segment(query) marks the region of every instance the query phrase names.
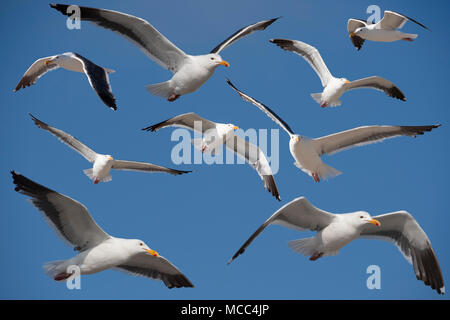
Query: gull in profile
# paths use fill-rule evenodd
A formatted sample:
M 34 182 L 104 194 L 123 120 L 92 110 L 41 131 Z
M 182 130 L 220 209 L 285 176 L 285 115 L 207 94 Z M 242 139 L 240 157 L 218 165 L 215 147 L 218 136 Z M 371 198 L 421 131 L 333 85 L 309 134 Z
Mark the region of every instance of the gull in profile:
M 355 147 L 383 141 L 384 139 L 402 136 L 408 136 L 415 137 L 440 126 L 441 125 L 415 126 L 363 126 L 318 138 L 312 139 L 294 133 L 287 123 L 282 119 L 270 108 L 239 90 L 228 79 L 227 82 L 244 100 L 253 104 L 261 110 L 290 135 L 289 147 L 291 154 L 295 160 L 294 165 L 312 177 L 315 182 L 320 182 L 320 179 L 325 179 L 339 175 L 341 172 L 329 166 L 323 162 L 320 157 L 325 154 L 333 154 L 351 148 Z
M 414 218 L 406 211 L 400 211 L 388 213 L 372 217 L 368 212 L 363 211 L 341 214 L 333 214 L 314 207 L 305 197 L 300 197 L 288 203 L 277 211 L 258 228 L 233 256 L 228 263 L 229 264 L 242 253 L 267 226 L 275 224 L 299 231 L 311 230 L 317 232 L 314 237 L 295 240 L 289 242 L 289 246 L 294 252 L 309 256 L 309 260 L 314 261 L 322 257 L 337 255 L 339 250 L 354 240 L 361 238 L 376 239 L 389 241 L 395 244 L 414 269 L 417 279 L 422 281 L 440 294 L 445 294 L 444 280 L 437 257 L 426 234 Z
M 204 137 L 200 139 L 193 139 L 192 144 L 203 153 L 208 152 L 215 153 L 224 144 L 229 149 L 238 155 L 244 158 L 249 165 L 256 170 L 264 182 L 264 186 L 277 200 L 281 201 L 280 197 L 273 175 L 270 165 L 263 151 L 257 146 L 234 134 L 234 130 L 239 128 L 233 124 L 217 123 L 201 117 L 193 112 L 179 115 L 154 125 L 141 129 L 154 132 L 162 128 L 169 127 L 180 127 L 201 133 Z
M 60 67 L 70 71 L 85 73 L 91 86 L 95 91 L 104 104 L 113 110 L 117 110 L 115 98 L 112 92 L 108 74 L 112 73 L 115 71 L 113 70 L 101 67 L 95 64 L 86 58 L 74 52 L 69 52 L 42 58 L 37 60 L 30 66 L 21 79 L 14 90 L 15 92 L 21 89 L 32 85 L 36 83 L 38 79 L 49 71 L 57 69 Z
M 365 20 L 357 19 L 349 19 L 348 22 L 347 27 L 350 38 L 352 42 L 359 52 L 365 40 L 383 42 L 391 42 L 400 40 L 412 41 L 419 36 L 415 34 L 404 33 L 396 29 L 401 29 L 408 20 L 413 22 L 425 29 L 429 30 L 427 27 L 415 20 L 399 13 L 386 10 L 388 11 L 384 11 L 384 16 L 378 23 L 370 23 Z
M 341 102 L 339 99 L 344 92 L 355 89 L 364 88 L 370 88 L 385 92 L 385 94 L 391 97 L 406 101 L 406 98 L 400 89 L 388 80 L 377 76 L 373 76 L 352 81 L 345 78 L 336 78 L 330 73 L 319 52 L 315 47 L 297 40 L 281 39 L 273 39 L 269 41 L 285 50 L 293 52 L 303 57 L 310 65 L 319 77 L 324 88 L 323 93 L 315 93 L 311 94 L 312 98 L 323 107 L 332 106 L 330 107 L 340 106 Z
M 163 172 L 178 175 L 191 172 L 172 169 L 148 163 L 120 160 L 116 160 L 110 155 L 97 153 L 88 147 L 71 135 L 61 130 L 48 125 L 30 114 L 29 114 L 37 126 L 42 129 L 46 130 L 58 138 L 62 142 L 82 155 L 86 159 L 93 164 L 93 168 L 82 170 L 96 185 L 100 182 L 107 182 L 112 180 L 110 172 L 111 169 L 136 171 L 151 172 Z
M 257 30 L 263 30 L 279 18 L 276 18 L 255 23 L 242 28 L 218 45 L 208 54 L 200 55 L 188 55 L 172 43 L 146 20 L 120 12 L 109 10 L 78 6 L 80 14 L 80 20 L 89 21 L 99 26 L 110 30 L 124 37 L 136 45 L 150 58 L 156 62 L 162 67 L 169 70 L 173 73 L 173 77 L 168 81 L 147 86 L 147 90 L 154 95 L 162 97 L 170 101 L 174 101 L 183 95 L 196 91 L 211 77 L 217 67 L 221 65 L 228 67 L 229 63 L 223 60 L 219 53 L 233 43 Z M 56 4 L 49 5 L 64 15 L 71 16 L 73 12 L 70 5 Z
M 84 205 L 62 194 L 47 188 L 29 179 L 22 175 L 12 171 L 13 182 L 16 186 L 15 191 L 30 197 L 29 201 L 42 213 L 44 218 L 62 240 L 78 251 L 77 255 L 67 260 L 60 260 L 47 263 L 44 267 L 45 272 L 56 281 L 66 280 L 72 276 L 71 268 L 75 266 L 79 268 L 81 275 L 97 273 L 107 269 L 113 269 L 124 272 L 163 281 L 168 288 L 193 287 L 192 283 L 182 274 L 180 270 L 141 240 L 133 239 L 116 238 L 108 234 L 97 225 Z

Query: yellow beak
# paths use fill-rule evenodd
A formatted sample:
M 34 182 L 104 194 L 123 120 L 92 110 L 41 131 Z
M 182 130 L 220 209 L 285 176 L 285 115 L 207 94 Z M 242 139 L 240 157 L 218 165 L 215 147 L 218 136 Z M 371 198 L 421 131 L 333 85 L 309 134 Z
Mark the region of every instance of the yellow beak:
M 297 142 L 300 141 L 300 137 L 296 137 L 296 140 Z
M 345 81 L 346 85 L 347 84 L 351 82 L 348 80 Z
M 223 60 L 218 63 L 226 67 L 229 67 L 231 65 L 226 61 Z
M 155 251 L 151 249 L 145 249 L 145 251 L 152 255 L 152 256 L 157 257 L 160 255 Z
M 239 128 L 240 127 L 234 126 L 234 130 L 238 130 Z
M 374 219 L 369 220 L 368 222 L 373 224 L 377 226 L 380 226 L 381 224 L 378 220 Z
M 109 156 L 108 159 L 112 161 L 113 160 L 114 160 L 112 156 Z

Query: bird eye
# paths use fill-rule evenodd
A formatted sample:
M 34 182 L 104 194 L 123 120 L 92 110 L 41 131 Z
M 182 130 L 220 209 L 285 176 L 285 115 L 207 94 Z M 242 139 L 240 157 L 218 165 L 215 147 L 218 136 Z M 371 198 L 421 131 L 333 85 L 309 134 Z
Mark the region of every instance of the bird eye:
M 212 60 L 214 60 L 214 57 L 209 58 Z
M 140 245 L 141 246 L 144 244 L 141 242 Z
M 361 220 L 363 217 L 364 216 L 360 216 Z

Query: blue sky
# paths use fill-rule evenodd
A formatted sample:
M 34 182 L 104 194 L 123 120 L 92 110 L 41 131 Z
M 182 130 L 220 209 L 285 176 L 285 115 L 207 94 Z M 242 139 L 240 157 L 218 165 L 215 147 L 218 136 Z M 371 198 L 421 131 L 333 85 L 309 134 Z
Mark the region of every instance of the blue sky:
M 226 262 L 256 228 L 281 206 L 299 196 L 305 196 L 317 207 L 336 213 L 366 210 L 373 215 L 404 209 L 414 216 L 428 235 L 439 259 L 445 281 L 449 281 L 450 253 L 447 235 L 450 222 L 448 188 L 448 139 L 450 131 L 447 93 L 449 67 L 448 2 L 378 1 L 216 1 L 159 1 L 136 1 L 79 1 L 75 3 L 121 11 L 146 19 L 186 53 L 205 54 L 239 28 L 254 22 L 279 16 L 283 17 L 267 29 L 239 41 L 220 54 L 232 67 L 218 68 L 212 78 L 199 90 L 172 103 L 151 95 L 145 89 L 145 85 L 169 80 L 171 74 L 149 59 L 131 43 L 111 32 L 82 21 L 81 30 L 67 30 L 64 16 L 48 7 L 48 1 L 8 1 L 3 4 L 0 23 L 3 42 L 1 87 L 0 166 L 0 209 L 0 247 L 3 257 L 0 269 L 0 299 L 33 299 L 446 299 L 416 279 L 412 268 L 393 244 L 371 240 L 358 240 L 343 248 L 338 256 L 311 261 L 291 251 L 286 244 L 290 240 L 312 235 L 308 232 L 302 234 L 279 226 L 271 226 L 260 235 L 241 257 L 228 266 Z M 139 129 L 179 114 L 191 111 L 217 122 L 231 122 L 242 128 L 277 129 L 277 125 L 253 106 L 242 101 L 225 83 L 226 76 L 239 88 L 271 107 L 298 133 L 313 138 L 364 125 L 424 125 L 441 123 L 443 127 L 414 139 L 403 137 L 325 157 L 326 163 L 343 172 L 341 176 L 318 184 L 294 166 L 288 147 L 288 136 L 280 130 L 280 169 L 275 177 L 282 199 L 281 204 L 269 195 L 255 171 L 246 165 L 181 165 L 176 168 L 195 171 L 183 176 L 114 171 L 112 182 L 95 185 L 81 172 L 90 166 L 85 159 L 33 124 L 27 113 L 72 134 L 98 152 L 112 154 L 115 158 L 148 162 L 173 167 L 170 155 L 175 143 L 170 140 L 172 128 L 149 134 Z M 180 268 L 195 285 L 194 289 L 168 289 L 160 282 L 111 271 L 81 277 L 81 290 L 68 290 L 64 283 L 57 283 L 43 274 L 42 265 L 48 261 L 70 258 L 75 252 L 59 240 L 37 211 L 25 201 L 26 197 L 14 192 L 9 170 L 16 170 L 35 181 L 75 199 L 86 205 L 95 220 L 106 232 L 118 237 L 141 239 Z M 373 75 L 383 76 L 396 84 L 408 97 L 405 103 L 373 90 L 357 90 L 342 96 L 342 107 L 321 109 L 309 95 L 322 90 L 320 82 L 307 63 L 297 56 L 279 49 L 267 41 L 276 37 L 303 40 L 319 49 L 332 74 L 352 80 Z M 114 112 L 105 107 L 90 87 L 84 75 L 61 70 L 54 71 L 41 78 L 35 86 L 13 93 L 13 89 L 28 66 L 38 58 L 73 50 L 102 66 L 116 70 L 110 77 L 119 110 Z M 346 28 L 348 18 L 367 18 L 366 9 L 371 4 L 406 14 L 429 27 L 432 33 L 408 22 L 403 31 L 420 34 L 414 42 L 376 43 L 368 41 L 358 53 L 349 40 Z M 368 265 L 378 265 L 381 269 L 381 290 L 369 290 L 366 286 Z

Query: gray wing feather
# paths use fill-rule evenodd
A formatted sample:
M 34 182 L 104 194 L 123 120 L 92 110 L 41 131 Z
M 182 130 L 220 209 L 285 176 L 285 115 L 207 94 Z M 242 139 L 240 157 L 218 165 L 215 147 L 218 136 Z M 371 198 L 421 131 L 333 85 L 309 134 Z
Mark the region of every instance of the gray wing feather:
M 41 58 L 35 61 L 28 69 L 22 77 L 13 92 L 15 92 L 21 89 L 32 85 L 36 83 L 38 79 L 49 71 L 59 68 L 59 64 L 53 63 L 45 64 L 46 61 L 57 56 L 54 56 L 47 57 Z
M 361 88 L 370 88 L 385 92 L 385 94 L 391 97 L 404 101 L 406 101 L 406 97 L 400 89 L 388 80 L 377 76 L 369 77 L 353 81 L 344 85 L 345 91 Z
M 428 126 L 368 126 L 360 127 L 337 133 L 319 138 L 313 139 L 312 142 L 315 149 L 320 156 L 324 154 L 332 154 L 351 148 L 365 145 L 382 141 L 386 139 L 401 136 L 408 136 L 415 137 L 440 126 L 441 125 L 432 125 Z
M 114 160 L 113 163 L 112 168 L 118 170 L 142 171 L 145 172 L 164 172 L 169 173 L 174 175 L 178 175 L 191 172 L 192 171 L 185 171 L 173 169 L 153 164 L 149 163 L 139 162 L 120 160 Z
M 216 123 L 208 120 L 197 115 L 191 112 L 191 113 L 182 114 L 169 119 L 148 127 L 141 129 L 145 131 L 150 131 L 154 132 L 162 128 L 173 126 L 186 128 L 190 130 L 195 130 L 203 133 L 211 129 L 216 128 Z M 201 126 L 201 130 L 197 130 Z
M 55 136 L 61 141 L 79 153 L 90 162 L 93 163 L 97 157 L 97 153 L 82 143 L 74 137 L 67 133 L 59 129 L 52 127 L 45 123 L 41 121 L 29 113 L 30 116 L 37 126 L 40 128 L 48 131 Z
M 404 256 L 413 266 L 417 279 L 424 281 L 425 285 L 429 285 L 433 289 L 442 294 L 445 292 L 443 277 L 437 257 L 426 234 L 414 218 L 407 211 L 400 211 L 372 217 L 381 222 L 379 228 L 368 224 L 362 231 L 360 237 L 365 238 L 382 240 L 392 242 L 396 245 Z
M 320 231 L 331 223 L 335 217 L 335 215 L 314 207 L 304 196 L 293 200 L 278 210 L 258 228 L 233 256 L 228 263 L 230 263 L 241 254 L 244 253 L 245 250 L 264 229 L 271 224 L 276 224 L 299 231 L 307 230 L 308 229 L 312 231 Z
M 117 270 L 162 281 L 170 289 L 176 287 L 176 288 L 185 287 L 195 287 L 183 273 L 166 259 L 161 256 L 155 257 L 145 253 L 141 253 L 133 257 L 126 263 L 116 267 Z
M 31 197 L 30 201 L 38 210 L 42 212 L 44 217 L 60 238 L 65 242 L 72 246 L 77 250 L 84 250 L 94 246 L 111 237 L 101 229 L 95 222 L 90 215 L 85 206 L 78 202 L 64 195 L 38 184 L 22 175 L 16 173 L 12 171 L 13 182 L 16 186 L 15 191 Z

